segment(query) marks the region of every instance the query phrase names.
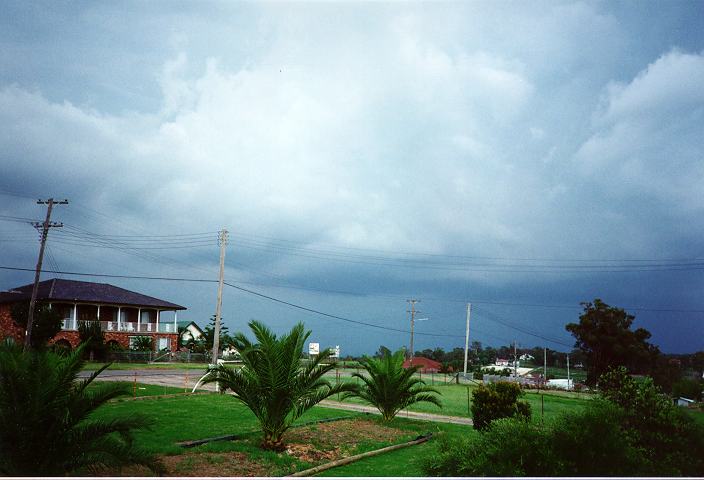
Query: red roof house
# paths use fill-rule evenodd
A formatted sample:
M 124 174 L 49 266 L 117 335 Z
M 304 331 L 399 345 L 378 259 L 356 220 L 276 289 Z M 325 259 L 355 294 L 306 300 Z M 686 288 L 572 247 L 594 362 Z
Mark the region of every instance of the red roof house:
M 442 364 L 434 360 L 423 357 L 414 357 L 410 360 L 404 361 L 403 366 L 405 368 L 409 368 L 411 365 L 419 368 L 420 373 L 435 373 L 439 372 L 442 368 Z

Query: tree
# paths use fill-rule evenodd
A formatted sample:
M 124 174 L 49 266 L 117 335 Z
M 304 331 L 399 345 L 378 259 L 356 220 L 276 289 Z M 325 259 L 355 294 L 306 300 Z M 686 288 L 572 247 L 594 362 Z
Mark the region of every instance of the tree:
M 151 336 L 136 336 L 132 342 L 131 349 L 135 351 L 147 352 L 152 350 L 153 344 L 153 340 Z
M 656 347 L 646 341 L 652 334 L 641 327 L 632 332 L 631 327 L 635 316 L 628 314 L 625 310 L 607 305 L 599 299 L 595 299 L 593 303 L 589 302 L 582 303 L 584 311 L 580 317 L 580 322 L 567 324 L 566 328 L 576 339 L 575 346 L 583 352 L 587 363 L 587 384 L 591 386 L 595 385 L 598 379 L 609 367 L 624 366 L 634 373 L 648 373 L 659 352 Z
M 262 449 L 280 451 L 285 448 L 282 437 L 294 421 L 319 402 L 333 395 L 350 390 L 351 384 L 332 385 L 323 376 L 335 368 L 334 362 L 327 363 L 333 354 L 329 348 L 310 358 L 305 366 L 301 362 L 304 345 L 311 332 L 305 331 L 303 323 L 296 324 L 288 334 L 278 337 L 260 322 L 252 321 L 248 323 L 256 339 L 255 344 L 242 333 L 237 333 L 231 340 L 241 356 L 242 366 L 234 369 L 221 365 L 213 368 L 205 379 L 205 383 L 219 382 L 221 388 L 235 392 L 235 398 L 242 402 L 254 413 L 260 424 L 263 434 Z
M 87 350 L 91 361 L 97 356 L 99 358 L 103 358 L 106 348 L 104 336 L 100 323 L 96 321 L 78 321 L 78 329 L 80 341 L 86 345 L 85 350 Z
M 41 348 L 61 330 L 63 319 L 61 313 L 57 310 L 49 308 L 49 304 L 37 303 L 35 305 L 34 317 L 32 329 L 31 344 L 32 348 Z M 14 304 L 11 309 L 11 315 L 15 324 L 25 330 L 26 330 L 29 313 L 29 301 Z
M 430 402 L 442 408 L 441 402 L 436 395 L 441 393 L 436 389 L 426 385 L 423 381 L 413 377 L 419 367 L 415 366 L 403 369 L 404 355 L 404 350 L 399 350 L 393 354 L 388 354 L 379 359 L 364 356 L 359 362 L 367 374 L 355 373 L 351 376 L 362 379 L 363 385 L 355 385 L 351 391 L 345 394 L 345 398 L 352 397 L 358 397 L 376 407 L 381 413 L 384 420 L 389 421 L 401 410 L 416 402 Z
M 492 421 L 501 418 L 516 417 L 529 420 L 531 416 L 530 404 L 525 401 L 519 401 L 518 398 L 524 394 L 519 385 L 515 383 L 505 382 L 498 382 L 496 383 L 491 383 L 487 386 L 481 385 L 475 389 L 472 394 L 473 399 L 471 409 L 474 427 L 476 430 L 486 430 L 490 425 Z
M 216 316 L 212 315 L 208 326 L 206 326 L 203 332 L 203 341 L 206 351 L 212 352 L 215 334 L 215 324 Z M 219 346 L 221 350 L 233 344 L 232 339 L 228 333 L 228 327 L 223 324 L 223 320 L 221 317 L 220 324 Z
M 93 417 L 92 413 L 111 399 L 129 393 L 123 385 L 107 382 L 99 386 L 90 384 L 108 365 L 104 366 L 79 382 L 78 376 L 86 362 L 82 358 L 85 345 L 64 357 L 47 350 L 24 351 L 8 342 L 0 346 L 0 475 L 46 477 L 52 476 L 105 474 L 103 470 L 133 464 L 145 465 L 157 473 L 163 473 L 163 466 L 150 454 L 134 445 L 131 433 L 135 428 L 144 428 L 150 424 L 146 418 L 134 415 L 105 421 Z
M 382 344 L 374 355 L 374 357 L 378 358 L 382 358 L 388 355 L 392 354 L 391 350 L 387 347 L 383 345 Z

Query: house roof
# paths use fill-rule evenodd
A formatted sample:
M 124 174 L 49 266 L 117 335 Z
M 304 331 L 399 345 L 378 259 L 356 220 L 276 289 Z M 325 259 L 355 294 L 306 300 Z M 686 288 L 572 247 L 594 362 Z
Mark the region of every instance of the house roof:
M 192 325 L 202 334 L 204 333 L 202 329 L 193 321 L 183 320 L 177 322 L 177 326 L 180 328 L 186 328 L 191 325 Z
M 411 360 L 405 360 L 402 367 L 407 368 L 411 366 L 415 366 L 427 369 L 441 369 L 442 365 L 441 363 L 431 359 L 424 357 L 420 357 L 416 356 Z
M 186 307 L 108 284 L 59 279 L 51 279 L 38 283 L 37 300 L 46 301 L 59 301 L 82 302 L 156 308 L 162 308 L 170 310 L 185 310 Z M 16 287 L 6 292 L 0 292 L 0 304 L 29 300 L 32 292 L 33 284 L 29 284 L 20 287 Z

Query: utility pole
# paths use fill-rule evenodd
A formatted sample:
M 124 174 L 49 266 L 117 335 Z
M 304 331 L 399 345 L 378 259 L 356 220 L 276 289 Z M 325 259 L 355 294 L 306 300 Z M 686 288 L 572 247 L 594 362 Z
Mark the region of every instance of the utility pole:
M 544 382 L 547 383 L 547 349 L 548 348 L 544 347 Z
M 469 340 L 469 329 L 471 309 L 471 303 L 467 303 L 466 326 L 465 346 L 464 355 L 464 375 L 466 379 L 467 373 L 468 354 Z
M 518 362 L 517 359 L 517 347 L 515 339 L 514 341 L 514 376 L 516 380 L 516 382 L 518 382 L 517 369 Z
M 219 232 L 218 242 L 220 247 L 220 263 L 219 280 L 217 296 L 216 313 L 213 343 L 213 364 L 217 365 L 217 361 L 219 352 L 219 341 L 221 316 L 222 294 L 224 279 L 224 271 L 225 249 L 228 239 L 228 231 L 224 229 Z
M 414 332 L 415 314 L 421 312 L 416 310 L 415 309 L 415 304 L 420 302 L 420 300 L 414 299 L 410 299 L 406 301 L 411 304 L 411 309 L 406 312 L 411 314 L 411 324 L 410 347 L 410 359 L 412 363 L 414 356 Z
M 58 227 L 62 227 L 63 224 L 50 221 L 52 211 L 55 204 L 68 204 L 68 200 L 55 201 L 52 197 L 45 201 L 38 199 L 37 204 L 43 205 L 44 204 L 48 205 L 46 218 L 43 223 L 34 222 L 32 225 L 37 229 L 42 228 L 41 233 L 41 241 L 39 255 L 35 271 L 35 276 L 30 303 L 26 329 L 25 334 L 25 340 L 24 345 L 25 349 L 29 349 L 31 345 L 31 336 L 34 319 L 34 312 L 43 259 L 45 246 L 48 235 L 49 228 Z
M 569 391 L 570 389 L 570 366 L 569 357 L 569 353 L 567 353 L 567 372 L 568 382 L 567 387 Z

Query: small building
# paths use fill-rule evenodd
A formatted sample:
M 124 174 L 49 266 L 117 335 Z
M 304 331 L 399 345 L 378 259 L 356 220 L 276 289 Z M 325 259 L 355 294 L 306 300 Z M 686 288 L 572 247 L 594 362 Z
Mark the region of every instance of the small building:
M 675 405 L 685 407 L 690 407 L 694 406 L 695 402 L 693 399 L 689 399 L 684 397 L 679 397 L 675 399 L 674 400 Z
M 495 366 L 503 367 L 507 367 L 513 363 L 506 359 L 497 358 L 495 364 Z
M 403 368 L 408 368 L 412 366 L 419 367 L 418 371 L 422 373 L 439 373 L 442 369 L 442 364 L 434 360 L 423 357 L 414 357 L 409 360 L 405 360 L 403 364 Z
M 154 350 L 171 350 L 176 348 L 177 330 L 177 312 L 186 308 L 176 304 L 108 284 L 60 279 L 51 279 L 38 283 L 37 302 L 45 304 L 61 313 L 63 317 L 62 328 L 49 342 L 71 349 L 76 348 L 80 342 L 78 328 L 79 322 L 98 322 L 104 334 L 106 344 L 129 348 L 138 337 L 145 336 L 151 337 Z M 22 302 L 29 302 L 34 284 L 28 284 L 0 293 L 0 339 L 10 337 L 19 343 L 23 342 L 25 333 L 23 329 L 15 324 L 12 318 L 11 311 L 14 304 Z
M 534 360 L 534 359 L 533 355 L 526 353 L 524 354 L 523 354 L 518 358 L 522 361 L 530 361 Z

